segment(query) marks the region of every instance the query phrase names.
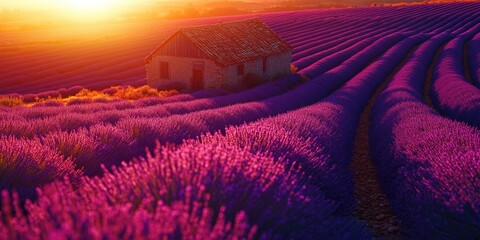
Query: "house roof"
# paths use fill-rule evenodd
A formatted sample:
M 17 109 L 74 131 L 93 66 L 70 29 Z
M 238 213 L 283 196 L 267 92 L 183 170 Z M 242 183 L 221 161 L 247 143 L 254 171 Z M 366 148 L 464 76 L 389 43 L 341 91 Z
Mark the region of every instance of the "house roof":
M 158 50 L 162 48 L 172 37 L 178 33 L 182 33 L 201 49 L 213 60 L 218 64 L 222 66 L 227 66 L 251 61 L 256 59 L 281 53 L 292 49 L 289 44 L 284 41 L 259 19 L 255 18 L 234 22 L 222 23 L 210 25 L 187 27 L 183 27 L 178 30 L 163 42 L 153 51 L 148 55 L 145 61 L 149 63 Z

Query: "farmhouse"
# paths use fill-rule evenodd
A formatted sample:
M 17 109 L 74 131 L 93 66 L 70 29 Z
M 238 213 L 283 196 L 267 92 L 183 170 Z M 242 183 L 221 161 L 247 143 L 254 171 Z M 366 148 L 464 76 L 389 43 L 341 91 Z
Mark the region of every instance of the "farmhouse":
M 249 19 L 241 21 L 209 25 L 180 28 L 163 42 L 146 57 L 147 84 L 153 87 L 171 84 L 178 84 L 185 88 L 195 89 L 212 88 L 236 88 L 242 85 L 247 85 L 257 82 L 270 81 L 288 75 L 290 71 L 292 48 L 259 19 Z

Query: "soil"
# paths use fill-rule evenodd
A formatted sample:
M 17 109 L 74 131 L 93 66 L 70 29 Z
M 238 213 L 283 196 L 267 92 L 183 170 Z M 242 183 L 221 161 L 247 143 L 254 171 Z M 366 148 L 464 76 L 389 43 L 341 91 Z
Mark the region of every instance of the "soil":
M 366 221 L 367 225 L 374 234 L 376 238 L 391 239 L 401 239 L 401 232 L 400 223 L 396 218 L 390 206 L 387 198 L 382 192 L 379 182 L 377 178 L 376 169 L 371 159 L 368 137 L 369 129 L 369 120 L 373 106 L 377 98 L 391 79 L 406 62 L 410 57 L 416 48 L 409 52 L 409 53 L 391 74 L 387 78 L 377 90 L 362 113 L 356 135 L 354 149 L 354 153 L 351 167 L 354 174 L 355 185 L 354 194 L 358 201 L 357 209 L 354 215 L 361 220 Z
M 431 107 L 435 109 L 434 105 L 430 97 L 430 92 L 432 87 L 433 81 L 434 70 L 442 51 L 447 43 L 444 43 L 437 51 L 431 64 L 427 71 L 427 73 L 424 84 L 423 98 L 426 104 Z
M 463 55 L 464 73 L 466 78 L 469 83 L 473 84 L 472 75 L 471 76 L 470 65 L 468 60 L 469 54 L 469 48 L 471 40 L 469 40 L 469 41 L 465 43 L 463 50 Z

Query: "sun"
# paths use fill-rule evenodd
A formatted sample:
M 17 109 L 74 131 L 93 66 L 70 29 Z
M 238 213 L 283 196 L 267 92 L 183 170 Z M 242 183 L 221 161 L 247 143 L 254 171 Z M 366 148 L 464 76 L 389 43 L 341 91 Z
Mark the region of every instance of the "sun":
M 108 19 L 115 15 L 118 6 L 121 1 L 119 0 L 63 0 L 65 12 L 62 14 L 66 14 L 70 19 L 77 21 L 92 21 Z
M 69 7 L 75 10 L 82 11 L 91 12 L 95 12 L 108 10 L 108 8 L 113 7 L 115 1 L 113 0 L 68 0 L 68 3 Z

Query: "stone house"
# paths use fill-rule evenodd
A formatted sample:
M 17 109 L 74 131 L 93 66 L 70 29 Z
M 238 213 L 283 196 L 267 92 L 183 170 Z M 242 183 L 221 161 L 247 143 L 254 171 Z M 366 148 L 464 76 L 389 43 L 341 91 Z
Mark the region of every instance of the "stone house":
M 153 87 L 157 87 L 174 83 L 190 89 L 235 88 L 253 81 L 260 82 L 273 80 L 289 74 L 291 61 L 292 48 L 259 19 L 250 19 L 241 21 L 200 26 L 182 27 L 165 40 L 145 58 L 146 68 L 147 84 Z

